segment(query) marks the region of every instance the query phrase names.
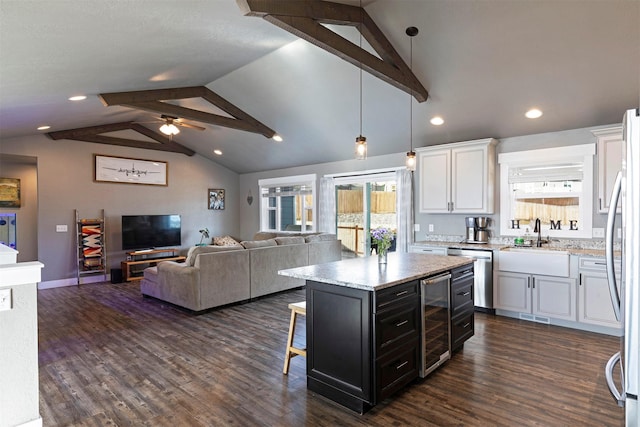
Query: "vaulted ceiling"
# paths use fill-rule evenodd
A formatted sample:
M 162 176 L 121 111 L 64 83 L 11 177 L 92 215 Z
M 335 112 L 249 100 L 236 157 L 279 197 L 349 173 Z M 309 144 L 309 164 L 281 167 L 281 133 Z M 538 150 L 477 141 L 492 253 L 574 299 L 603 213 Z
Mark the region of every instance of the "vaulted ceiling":
M 24 136 L 132 122 L 157 132 L 159 114 L 123 105 L 104 105 L 99 94 L 204 86 L 285 139 L 277 143 L 263 134 L 204 122 L 192 121 L 206 130 L 183 128 L 171 141 L 240 173 L 354 158 L 353 144 L 360 131 L 360 76 L 359 67 L 257 16 L 245 16 L 235 0 L 92 1 L 78 0 L 0 0 L 0 149 Z M 362 132 L 368 139 L 370 156 L 409 151 L 410 106 L 413 102 L 413 147 L 489 137 L 500 138 L 621 122 L 623 110 L 640 105 L 640 2 L 634 0 L 570 1 L 548 0 L 530 1 L 362 0 L 363 8 L 407 64 L 411 45 L 404 29 L 415 25 L 420 31 L 413 39 L 412 71 L 430 96 L 422 103 L 401 89 L 365 71 L 362 81 Z M 171 101 L 176 106 L 198 109 L 223 116 L 229 113 L 196 97 Z M 358 46 L 361 39 L 353 26 L 324 25 Z M 130 138 L 135 129 L 115 126 L 105 136 L 117 139 Z M 526 119 L 523 112 L 534 106 L 544 111 L 541 119 Z M 432 126 L 428 120 L 438 114 L 445 119 L 443 126 Z M 71 102 L 67 98 L 80 94 L 88 95 L 85 101 Z M 358 7 L 358 0 L 335 0 Z M 52 127 L 44 132 L 35 129 L 44 124 Z M 67 139 L 51 141 L 63 148 Z

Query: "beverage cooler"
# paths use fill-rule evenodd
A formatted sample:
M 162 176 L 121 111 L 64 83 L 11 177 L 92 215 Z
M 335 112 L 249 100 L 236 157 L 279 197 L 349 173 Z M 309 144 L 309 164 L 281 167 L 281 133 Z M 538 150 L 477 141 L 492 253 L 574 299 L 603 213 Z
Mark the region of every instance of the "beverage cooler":
M 450 341 L 451 343 L 450 318 L 451 305 L 450 300 L 450 288 L 451 274 L 445 274 L 421 280 L 421 311 L 422 327 L 420 376 L 423 378 L 445 362 L 450 359 L 451 355 Z

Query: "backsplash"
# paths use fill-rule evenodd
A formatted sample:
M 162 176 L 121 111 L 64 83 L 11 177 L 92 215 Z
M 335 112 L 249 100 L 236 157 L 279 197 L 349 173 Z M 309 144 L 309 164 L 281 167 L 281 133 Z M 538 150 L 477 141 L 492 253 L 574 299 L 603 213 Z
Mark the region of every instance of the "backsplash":
M 549 243 L 545 243 L 544 246 L 547 247 L 561 249 L 588 249 L 605 250 L 605 239 L 551 239 Z M 459 243 L 464 241 L 465 237 L 462 235 L 448 235 L 428 234 L 424 237 L 426 241 Z M 489 242 L 491 244 L 510 246 L 514 245 L 514 239 L 513 235 L 508 237 L 490 237 Z M 621 250 L 621 245 L 619 241 L 615 241 L 614 244 L 614 250 L 617 251 Z

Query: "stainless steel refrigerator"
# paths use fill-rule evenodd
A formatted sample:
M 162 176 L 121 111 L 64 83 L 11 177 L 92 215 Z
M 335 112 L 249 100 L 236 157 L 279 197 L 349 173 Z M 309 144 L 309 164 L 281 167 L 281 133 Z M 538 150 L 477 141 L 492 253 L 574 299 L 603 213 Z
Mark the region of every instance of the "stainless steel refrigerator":
M 606 365 L 605 373 L 609 389 L 619 405 L 625 407 L 626 427 L 639 427 L 640 417 L 638 413 L 638 388 L 640 380 L 639 361 L 640 335 L 640 184 L 640 108 L 626 111 L 623 120 L 623 146 L 622 169 L 618 174 L 612 195 L 607 224 L 606 240 L 607 273 L 612 301 L 616 315 L 622 322 L 624 333 L 620 351 L 613 355 Z M 616 283 L 614 264 L 616 260 L 614 256 L 613 244 L 616 231 L 616 208 L 621 197 L 621 218 L 622 236 L 621 253 L 622 273 L 620 283 Z M 619 363 L 621 376 L 617 382 L 614 378 L 614 369 Z

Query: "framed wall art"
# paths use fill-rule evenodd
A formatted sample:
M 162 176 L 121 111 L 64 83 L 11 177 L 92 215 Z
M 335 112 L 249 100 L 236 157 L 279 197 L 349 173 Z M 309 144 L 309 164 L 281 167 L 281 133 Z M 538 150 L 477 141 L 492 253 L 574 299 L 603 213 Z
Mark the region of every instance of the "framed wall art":
M 5 207 L 9 208 L 20 207 L 20 179 L 12 178 L 0 178 L 0 207 Z
M 168 186 L 168 163 L 163 161 L 137 159 L 99 155 L 94 155 L 95 179 L 96 182 L 106 182 Z
M 225 189 L 208 189 L 208 209 L 215 210 L 223 210 L 225 207 Z

